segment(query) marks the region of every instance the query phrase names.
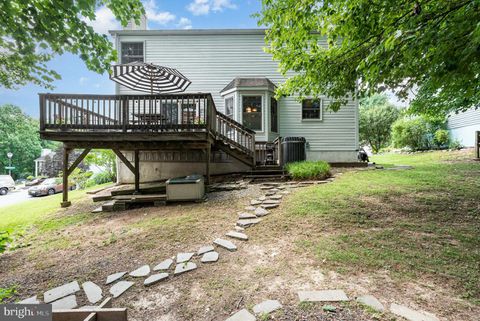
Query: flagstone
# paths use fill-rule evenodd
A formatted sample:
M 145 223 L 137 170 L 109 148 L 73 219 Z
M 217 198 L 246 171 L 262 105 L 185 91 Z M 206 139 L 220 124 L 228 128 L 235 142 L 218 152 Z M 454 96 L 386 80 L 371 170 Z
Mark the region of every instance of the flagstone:
M 202 255 L 208 252 L 214 251 L 214 247 L 211 245 L 207 245 L 202 247 L 198 250 L 197 255 Z
M 323 290 L 319 291 L 301 291 L 297 293 L 301 302 L 324 302 L 324 301 L 328 302 L 347 301 L 349 300 L 344 291 L 340 290 Z
M 68 283 L 58 287 L 52 289 L 45 292 L 44 295 L 44 302 L 47 303 L 58 300 L 59 299 L 75 293 L 75 292 L 80 291 L 80 287 L 77 281 L 73 281 L 73 282 Z
M 182 263 L 188 261 L 193 257 L 194 253 L 190 252 L 186 253 L 178 253 L 176 258 L 176 262 L 178 263 Z
M 230 251 L 236 251 L 237 249 L 236 245 L 230 241 L 219 238 L 217 238 L 213 243 Z
M 115 299 L 121 295 L 126 291 L 132 286 L 134 285 L 134 282 L 128 281 L 119 281 L 111 287 L 109 291 Z
M 58 300 L 51 302 L 52 308 L 52 310 L 58 310 L 63 309 L 61 310 L 68 309 L 73 309 L 77 307 L 78 306 L 76 298 L 76 295 L 73 294 Z
M 119 273 L 112 274 L 108 276 L 107 275 L 106 285 L 107 285 L 116 281 L 124 276 L 128 272 L 117 272 Z
M 270 212 L 262 207 L 260 207 L 256 209 L 254 213 L 256 215 L 254 216 L 260 217 L 268 215 Z
M 144 265 L 129 273 L 130 276 L 135 277 L 144 277 L 150 274 L 150 269 L 149 265 Z
M 242 240 L 248 240 L 248 236 L 246 234 L 239 232 L 233 231 L 229 231 L 226 235 L 226 236 L 237 239 Z
M 102 290 L 99 286 L 92 282 L 89 281 L 82 284 L 82 287 L 86 295 L 89 302 L 93 304 L 94 304 L 101 300 L 102 298 Z
M 201 259 L 201 262 L 204 263 L 209 263 L 218 261 L 219 255 L 219 253 L 215 251 L 211 252 L 208 252 L 203 255 Z
M 196 263 L 190 262 L 189 261 L 187 262 L 177 264 L 174 273 L 174 275 L 178 275 L 189 271 L 195 270 L 197 267 Z
M 161 262 L 152 269 L 155 271 L 164 270 L 168 270 L 171 266 L 173 264 L 173 260 L 169 258 L 170 259 L 165 259 L 165 260 Z
M 262 204 L 262 202 L 258 200 L 251 200 L 250 204 L 253 206 Z
M 392 303 L 390 307 L 390 312 L 391 312 L 396 315 L 400 316 L 408 320 L 413 321 L 439 321 L 439 319 L 434 315 L 429 313 L 421 312 L 417 311 L 405 306 Z
M 281 303 L 277 300 L 267 300 L 258 304 L 253 307 L 253 311 L 256 315 L 263 314 L 268 314 L 282 308 L 282 307 Z
M 20 304 L 40 304 L 40 299 L 39 301 L 36 295 L 31 297 L 30 297 L 23 300 L 17 303 Z
M 365 295 L 358 297 L 356 300 L 361 303 L 375 310 L 380 311 L 384 311 L 385 309 L 383 305 L 378 299 L 371 295 Z
M 167 278 L 168 278 L 169 274 L 167 273 L 161 273 L 157 274 L 154 274 L 150 276 L 144 281 L 144 285 L 147 286 L 153 285 L 154 284 Z
M 227 319 L 225 320 L 228 321 L 255 321 L 256 319 L 254 315 L 253 315 L 245 309 L 242 309 Z
M 240 214 L 239 212 L 239 217 L 237 218 L 241 219 L 245 219 L 256 218 L 256 215 L 251 213 L 241 212 Z M 257 210 L 256 208 L 255 212 Z
M 262 221 L 261 220 L 260 218 L 255 218 L 257 219 L 242 219 L 237 221 L 237 225 L 244 228 L 249 227 L 253 225 L 257 224 Z

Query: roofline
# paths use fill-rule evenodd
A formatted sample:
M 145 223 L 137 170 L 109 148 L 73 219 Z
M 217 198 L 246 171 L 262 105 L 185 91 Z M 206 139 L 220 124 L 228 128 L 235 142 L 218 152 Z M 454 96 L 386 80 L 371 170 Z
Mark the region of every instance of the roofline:
M 113 35 L 149 36 L 153 36 L 186 35 L 265 35 L 265 31 L 268 29 L 260 28 L 255 29 L 170 29 L 148 30 L 109 30 L 110 35 L 115 36 Z

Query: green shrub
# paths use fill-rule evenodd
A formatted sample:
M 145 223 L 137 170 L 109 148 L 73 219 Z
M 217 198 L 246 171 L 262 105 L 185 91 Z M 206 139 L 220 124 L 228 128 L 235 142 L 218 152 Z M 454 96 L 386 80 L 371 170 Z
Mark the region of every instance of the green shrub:
M 0 254 L 4 252 L 7 248 L 7 244 L 11 242 L 12 240 L 9 233 L 6 231 L 0 231 Z
M 93 180 L 94 180 L 96 184 L 102 184 L 106 183 L 113 182 L 114 178 L 110 172 L 105 171 L 99 173 L 94 176 L 93 175 Z
M 286 169 L 293 179 L 324 179 L 330 176 L 330 166 L 327 162 L 323 161 L 304 161 L 298 162 L 290 163 L 286 165 Z
M 462 148 L 463 146 L 459 140 L 457 139 L 450 141 L 449 146 L 448 145 L 449 149 L 455 150 L 458 150 Z
M 28 175 L 26 179 L 29 181 L 35 180 L 34 179 L 35 177 L 31 175 L 29 177 Z
M 438 148 L 439 147 L 440 148 L 441 147 L 448 146 L 449 142 L 449 133 L 447 130 L 441 129 L 439 129 L 435 132 L 434 137 L 434 141 Z
M 9 288 L 0 288 L 0 303 L 4 301 L 9 299 L 15 295 L 17 291 L 15 286 L 13 286 Z
M 395 147 L 400 148 L 407 147 L 413 150 L 426 150 L 431 148 L 433 140 L 432 134 L 429 129 L 429 124 L 424 119 L 420 118 L 403 118 L 396 121 L 392 126 L 392 135 L 393 143 Z

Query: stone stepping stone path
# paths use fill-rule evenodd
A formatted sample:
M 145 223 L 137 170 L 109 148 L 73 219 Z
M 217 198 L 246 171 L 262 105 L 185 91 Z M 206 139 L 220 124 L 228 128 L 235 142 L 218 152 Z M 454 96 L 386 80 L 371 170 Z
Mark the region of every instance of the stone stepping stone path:
M 322 290 L 318 291 L 301 291 L 297 293 L 301 302 L 332 302 L 349 301 L 348 297 L 343 290 Z
M 160 273 L 158 274 L 154 274 L 150 276 L 144 281 L 144 285 L 147 286 L 149 286 L 161 281 L 167 279 L 169 275 L 168 273 Z
M 180 263 L 176 265 L 174 273 L 174 275 L 180 275 L 180 274 L 194 270 L 198 267 L 197 266 L 195 263 L 191 262 L 183 262 L 185 263 Z
M 219 253 L 215 251 L 211 251 L 213 252 L 208 252 L 203 255 L 201 259 L 201 262 L 204 263 L 212 263 L 218 261 L 219 257 Z
M 401 305 L 393 303 L 390 306 L 390 312 L 398 316 L 400 316 L 408 320 L 413 321 L 440 321 L 435 315 L 427 313 L 416 311 L 408 307 Z
M 264 314 L 268 314 L 282 308 L 282 307 L 281 303 L 277 300 L 267 300 L 258 304 L 253 307 L 253 312 L 257 315 Z
M 145 277 L 150 274 L 150 269 L 149 265 L 144 265 L 129 273 L 130 276 L 135 277 Z
M 170 268 L 173 263 L 173 260 L 171 259 L 167 259 L 161 262 L 153 268 L 154 271 L 167 270 Z
M 262 204 L 262 201 L 256 200 L 251 200 L 250 204 L 253 206 Z
M 198 250 L 197 255 L 199 255 L 199 256 L 204 254 L 208 252 L 214 251 L 214 247 L 211 245 L 207 245 L 202 247 Z
M 241 227 L 246 228 L 259 223 L 261 222 L 261 219 L 259 218 L 255 218 L 257 219 L 242 219 L 237 221 L 237 225 Z
M 254 206 L 246 206 L 245 209 L 247 211 L 253 211 L 257 208 Z
M 73 281 L 64 285 L 54 288 L 45 292 L 44 295 L 44 301 L 45 303 L 49 303 L 70 295 L 75 293 L 78 291 L 80 291 L 80 287 L 77 281 Z
M 73 309 L 78 307 L 77 301 L 76 299 L 76 295 L 73 294 L 56 301 L 52 302 L 51 301 L 52 308 L 53 310 L 68 309 Z
M 233 243 L 230 241 L 219 238 L 217 238 L 213 243 L 217 245 L 230 251 L 235 251 L 237 250 L 237 246 Z
M 260 207 L 256 209 L 254 213 L 256 217 L 262 217 L 268 215 L 270 212 L 264 208 L 262 207 Z
M 278 204 L 262 204 L 261 207 L 265 209 L 271 209 L 276 208 L 280 205 Z
M 253 315 L 245 309 L 242 309 L 227 319 L 225 320 L 228 321 L 256 321 L 256 319 L 254 315 Z
M 176 259 L 177 264 L 180 263 L 186 262 L 190 260 L 193 256 L 195 254 L 190 252 L 188 253 L 178 253 Z
M 119 281 L 111 287 L 109 291 L 111 295 L 115 298 L 119 297 L 121 295 L 131 287 L 134 285 L 134 282 L 128 281 Z
M 105 284 L 107 285 L 112 283 L 118 280 L 124 276 L 128 272 L 117 272 L 119 273 L 112 274 L 108 276 Z
M 270 199 L 274 200 L 278 200 L 282 199 L 283 195 L 280 195 L 276 194 L 278 195 L 273 195 L 269 197 Z
M 101 300 L 103 296 L 102 295 L 102 290 L 99 286 L 92 282 L 89 281 L 82 284 L 82 287 L 86 295 L 89 302 L 93 304 L 94 304 Z
M 277 200 L 273 200 L 269 199 L 265 201 L 262 203 L 267 205 L 271 204 L 274 204 L 279 205 L 280 203 L 281 202 Z
M 357 301 L 358 302 L 369 307 L 374 310 L 382 312 L 386 310 L 385 309 L 383 305 L 378 299 L 371 295 L 364 295 L 362 296 L 361 296 L 356 299 Z
M 241 227 L 236 225 L 234 228 L 237 232 L 241 232 L 245 231 L 245 228 Z
M 246 234 L 239 232 L 233 231 L 229 231 L 226 235 L 226 236 L 237 239 L 245 241 L 248 240 L 248 236 Z
M 266 200 L 266 196 L 262 196 L 258 198 L 258 200 L 263 202 L 264 201 Z
M 34 296 L 33 296 L 29 298 L 27 298 L 17 303 L 22 304 L 40 304 L 40 299 L 39 301 L 36 295 Z
M 239 217 L 237 218 L 242 219 L 249 219 L 256 218 L 256 215 L 249 213 L 241 212 L 243 213 L 239 213 Z M 255 211 L 257 210 L 256 208 Z

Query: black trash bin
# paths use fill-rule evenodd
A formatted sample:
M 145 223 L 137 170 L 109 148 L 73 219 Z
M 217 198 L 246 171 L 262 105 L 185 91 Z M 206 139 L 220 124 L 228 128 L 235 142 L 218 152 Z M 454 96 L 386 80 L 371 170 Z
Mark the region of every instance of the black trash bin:
M 306 141 L 304 137 L 284 137 L 281 142 L 282 146 L 282 164 L 285 165 L 288 163 L 306 160 Z

